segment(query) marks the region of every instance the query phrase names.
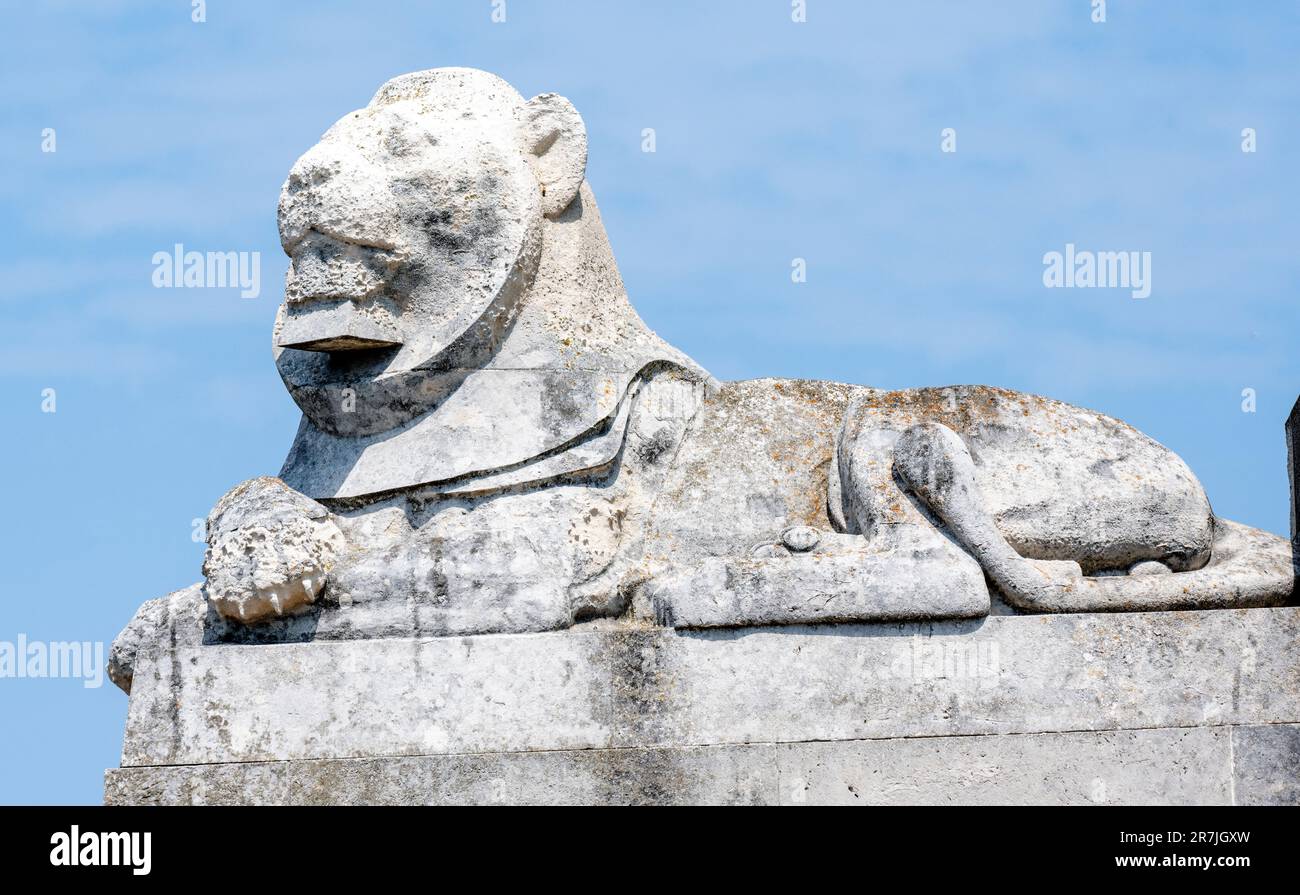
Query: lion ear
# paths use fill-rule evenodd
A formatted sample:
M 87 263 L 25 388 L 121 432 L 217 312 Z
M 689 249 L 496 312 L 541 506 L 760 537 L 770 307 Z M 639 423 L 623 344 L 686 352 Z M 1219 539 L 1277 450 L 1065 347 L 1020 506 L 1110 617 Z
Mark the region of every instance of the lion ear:
M 584 178 L 587 156 L 587 136 L 581 116 L 567 99 L 554 93 L 537 95 L 523 107 L 520 125 L 520 136 L 523 147 L 531 161 L 542 191 L 542 207 L 545 215 L 554 218 L 567 208 L 576 196 Z

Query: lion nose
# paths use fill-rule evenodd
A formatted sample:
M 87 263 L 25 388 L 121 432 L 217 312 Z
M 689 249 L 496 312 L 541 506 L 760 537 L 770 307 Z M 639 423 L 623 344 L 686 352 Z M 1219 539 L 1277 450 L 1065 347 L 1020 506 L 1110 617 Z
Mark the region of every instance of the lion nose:
M 400 225 L 397 210 L 391 200 L 390 180 L 383 170 L 355 151 L 322 142 L 304 154 L 292 167 L 282 187 L 278 205 L 277 217 L 282 247 L 292 257 L 297 251 L 301 241 L 317 232 L 328 232 L 348 242 L 391 249 Z
M 388 250 L 341 241 L 315 231 L 308 231 L 295 249 L 285 279 L 286 316 L 277 342 L 278 347 L 323 352 L 353 351 L 401 345 L 392 313 L 376 300 L 397 262 L 397 254 Z
M 298 303 L 321 299 L 351 298 L 362 299 L 377 293 L 396 269 L 400 260 L 400 254 L 387 249 L 341 241 L 311 230 L 302 239 L 291 256 L 291 262 L 286 274 L 285 297 L 289 303 Z

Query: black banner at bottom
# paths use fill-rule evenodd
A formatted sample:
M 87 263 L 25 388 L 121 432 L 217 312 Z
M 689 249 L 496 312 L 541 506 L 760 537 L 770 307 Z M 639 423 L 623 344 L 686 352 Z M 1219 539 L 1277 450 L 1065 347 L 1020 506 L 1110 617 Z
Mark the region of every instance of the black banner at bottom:
M 595 885 L 604 866 L 625 877 L 631 864 L 712 866 L 737 881 L 750 873 L 767 876 L 775 864 L 809 870 L 858 865 L 867 872 L 922 874 L 927 884 L 950 880 L 1017 881 L 1116 879 L 1180 882 L 1190 876 L 1229 881 L 1260 870 L 1278 872 L 1295 865 L 1297 815 L 1282 809 L 1204 808 L 884 808 L 864 813 L 824 812 L 814 816 L 735 814 L 708 824 L 652 813 L 609 818 L 542 819 L 534 815 L 399 808 L 169 808 L 14 807 L 0 809 L 0 859 L 17 872 L 84 881 L 113 876 L 120 882 L 159 880 L 229 884 L 229 880 L 339 883 L 350 878 L 406 871 L 419 865 L 464 863 L 499 880 L 503 870 L 537 875 L 570 861 Z

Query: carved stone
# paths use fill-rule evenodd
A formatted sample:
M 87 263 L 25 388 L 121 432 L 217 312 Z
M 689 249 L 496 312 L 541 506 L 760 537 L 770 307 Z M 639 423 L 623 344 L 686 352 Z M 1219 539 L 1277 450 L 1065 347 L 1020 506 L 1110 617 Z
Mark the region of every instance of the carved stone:
M 1287 467 L 1290 490 L 1290 532 L 1293 545 L 1300 546 L 1300 399 L 1298 399 L 1286 421 L 1285 428 L 1287 451 Z
M 527 100 L 494 75 L 467 69 L 439 69 L 395 77 L 364 108 L 345 115 L 291 168 L 279 200 L 280 237 L 290 263 L 273 337 L 277 367 L 303 418 L 278 479 L 257 478 L 228 492 L 210 515 L 203 583 L 143 607 L 113 646 L 111 676 L 133 694 L 125 758 L 132 765 L 334 759 L 419 752 L 408 736 L 465 737 L 484 706 L 424 670 L 495 650 L 510 669 L 537 658 L 546 672 L 515 681 L 467 668 L 483 691 L 555 709 L 537 719 L 501 718 L 513 740 L 460 743 L 464 750 L 674 749 L 716 744 L 668 734 L 688 716 L 707 726 L 703 687 L 726 687 L 737 727 L 724 743 L 822 737 L 831 718 L 784 723 L 792 702 L 853 708 L 836 737 L 856 739 L 855 720 L 894 711 L 900 721 L 888 737 L 940 734 L 925 708 L 867 701 L 847 666 L 876 635 L 870 624 L 943 623 L 960 640 L 991 614 L 1137 612 L 1286 606 L 1295 588 L 1291 544 L 1284 538 L 1216 517 L 1200 484 L 1179 456 L 1117 419 L 1046 398 L 981 385 L 890 391 L 832 382 L 768 379 L 722 383 L 645 327 L 628 300 L 586 174 L 587 132 L 573 104 L 552 93 Z M 634 674 L 614 697 L 674 707 L 625 731 L 573 709 L 636 642 L 657 656 L 685 658 L 682 677 Z M 950 732 L 1065 731 L 1098 723 L 1083 715 L 1034 726 L 1015 713 L 1054 718 L 1050 703 L 970 705 L 1003 725 Z M 769 686 L 794 646 L 804 651 L 795 692 Z M 339 725 L 306 732 L 308 750 L 283 722 L 319 711 Z M 1087 657 L 1048 640 L 1062 674 L 1078 674 Z M 691 664 L 699 651 L 737 676 L 719 683 Z M 216 742 L 186 740 L 212 718 L 229 720 Z M 1160 714 L 1174 727 L 1206 721 L 1185 705 Z M 825 639 L 790 626 L 834 623 L 858 626 Z M 460 726 L 412 729 L 436 706 Z M 1264 641 L 1291 615 L 1253 615 Z M 610 638 L 608 659 L 592 658 L 593 629 Z M 1296 413 L 1287 427 L 1294 488 Z M 262 730 L 252 751 L 229 737 Z M 761 641 L 729 635 L 764 625 Z M 751 656 L 744 643 L 763 643 L 770 655 Z M 1170 628 L 1170 636 L 1197 636 L 1195 626 Z M 388 749 L 365 731 L 400 739 Z

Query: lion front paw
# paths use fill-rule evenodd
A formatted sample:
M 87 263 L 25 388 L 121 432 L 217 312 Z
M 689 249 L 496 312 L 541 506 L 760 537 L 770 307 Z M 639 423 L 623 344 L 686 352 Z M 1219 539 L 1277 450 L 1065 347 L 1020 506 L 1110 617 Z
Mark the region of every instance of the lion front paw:
M 203 565 L 206 599 L 225 617 L 247 623 L 287 614 L 316 601 L 335 561 L 346 545 L 342 533 L 325 507 L 291 489 L 277 478 L 262 477 L 241 484 L 222 497 L 207 518 L 207 549 Z

